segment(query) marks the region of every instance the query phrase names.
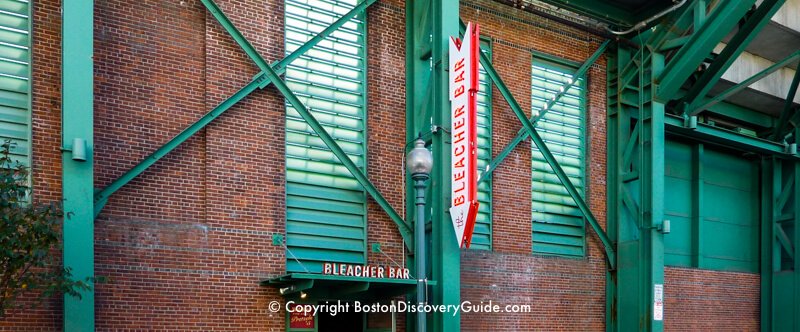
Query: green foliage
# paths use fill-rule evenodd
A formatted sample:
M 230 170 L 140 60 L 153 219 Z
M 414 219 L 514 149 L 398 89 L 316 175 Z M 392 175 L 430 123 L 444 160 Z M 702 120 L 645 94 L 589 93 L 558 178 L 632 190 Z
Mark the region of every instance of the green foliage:
M 59 204 L 54 202 L 47 204 L 32 203 L 29 198 L 30 190 L 27 179 L 29 172 L 25 166 L 11 158 L 10 151 L 14 146 L 11 142 L 7 141 L 0 145 L 0 318 L 10 308 L 15 307 L 17 298 L 25 292 L 38 299 L 34 304 L 38 304 L 45 298 L 64 293 L 79 297 L 81 291 L 90 289 L 91 280 L 81 281 L 73 281 L 69 269 L 62 268 L 57 253 L 61 247 L 60 224 L 63 216 Z

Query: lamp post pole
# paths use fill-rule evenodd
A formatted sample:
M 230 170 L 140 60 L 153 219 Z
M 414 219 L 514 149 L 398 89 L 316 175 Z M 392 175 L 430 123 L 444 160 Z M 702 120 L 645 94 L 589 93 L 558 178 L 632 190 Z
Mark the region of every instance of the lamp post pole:
M 426 281 L 427 275 L 426 271 L 425 232 L 425 196 L 426 182 L 429 178 L 432 167 L 432 153 L 425 148 L 425 143 L 422 139 L 415 140 L 415 148 L 410 151 L 407 156 L 406 164 L 413 180 L 416 195 L 415 244 L 415 259 L 417 283 L 417 301 L 420 306 L 426 304 Z M 416 332 L 426 332 L 426 313 L 421 310 L 417 310 L 417 327 Z
M 418 173 L 412 175 L 416 192 L 416 212 L 417 214 L 415 228 L 415 237 L 416 251 L 415 256 L 416 260 L 417 292 L 418 303 L 422 304 L 426 303 L 425 280 L 426 282 L 425 237 L 425 194 L 426 182 L 429 178 L 428 174 L 422 174 Z M 425 332 L 426 324 L 426 313 L 420 310 L 417 314 L 417 332 Z

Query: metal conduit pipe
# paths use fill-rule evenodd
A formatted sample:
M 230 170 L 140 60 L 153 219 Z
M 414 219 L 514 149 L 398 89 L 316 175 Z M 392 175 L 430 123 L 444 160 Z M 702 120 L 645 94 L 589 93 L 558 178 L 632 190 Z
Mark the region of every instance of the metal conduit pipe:
M 560 23 L 579 30 L 585 32 L 606 38 L 607 39 L 611 39 L 635 48 L 640 46 L 627 38 L 622 38 L 618 35 L 611 34 L 607 31 L 566 19 L 562 17 L 536 9 L 530 6 L 526 6 L 518 0 L 494 0 L 496 2 L 510 6 L 541 17 Z
M 642 29 L 652 22 L 672 12 L 680 7 L 688 1 L 686 0 L 681 0 L 678 3 L 656 14 L 655 15 L 636 24 L 632 27 L 628 29 L 621 31 L 616 31 L 612 29 L 607 25 L 604 25 L 604 28 L 609 32 L 617 36 L 625 35 Z

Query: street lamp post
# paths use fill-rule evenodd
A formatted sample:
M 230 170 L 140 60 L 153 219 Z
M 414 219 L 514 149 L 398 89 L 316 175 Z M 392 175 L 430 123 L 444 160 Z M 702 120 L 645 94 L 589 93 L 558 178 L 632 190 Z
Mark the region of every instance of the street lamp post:
M 416 194 L 415 245 L 416 270 L 417 284 L 417 296 L 418 304 L 424 304 L 426 301 L 425 282 L 426 284 L 425 241 L 425 194 L 426 182 L 429 178 L 432 167 L 433 160 L 431 152 L 425 148 L 425 142 L 418 138 L 415 142 L 415 147 L 410 151 L 406 157 L 406 165 L 413 181 Z M 420 309 L 417 313 L 417 332 L 426 332 L 426 313 Z

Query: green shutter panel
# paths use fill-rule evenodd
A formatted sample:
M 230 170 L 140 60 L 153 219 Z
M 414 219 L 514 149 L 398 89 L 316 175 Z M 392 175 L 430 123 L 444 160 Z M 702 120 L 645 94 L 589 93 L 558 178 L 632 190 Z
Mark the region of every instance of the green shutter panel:
M 585 245 L 584 219 L 576 204 L 551 169 L 536 146 L 532 144 L 532 252 L 569 256 L 583 256 Z M 584 161 L 584 134 L 585 80 L 582 76 L 578 81 L 536 124 L 539 133 L 562 167 L 575 187 L 582 193 L 585 191 L 584 178 L 585 170 Z M 534 114 L 541 112 L 546 103 L 556 95 L 564 85 L 573 79 L 574 68 L 536 58 L 533 62 L 532 73 L 531 105 Z
M 477 110 L 478 116 L 477 122 L 478 132 L 478 178 L 482 175 L 491 161 L 492 153 L 492 95 L 491 82 L 487 74 L 481 65 L 479 65 L 479 79 L 478 106 Z M 477 217 L 471 244 L 470 249 L 492 250 L 492 214 L 491 210 L 492 198 L 492 191 L 491 176 L 479 185 L 478 190 L 479 211 Z M 481 50 L 487 54 L 491 60 L 491 43 L 487 40 L 481 40 Z
M 322 262 L 335 262 L 361 264 L 366 263 L 366 194 L 364 190 L 292 107 L 287 102 L 286 127 L 286 213 L 287 272 L 321 272 Z M 358 16 L 291 64 L 286 71 L 287 84 L 351 158 L 362 170 L 366 168 L 366 144 L 365 47 L 366 42 L 364 16 Z M 355 6 L 359 0 L 328 1 L 312 0 L 285 0 L 285 46 L 287 55 Z
M 31 149 L 31 105 L 30 99 L 31 86 L 30 73 L 31 54 L 30 50 L 31 42 L 30 4 L 26 1 L 4 0 L 0 2 L 0 144 L 10 139 L 15 145 L 11 152 L 12 158 L 30 167 Z

